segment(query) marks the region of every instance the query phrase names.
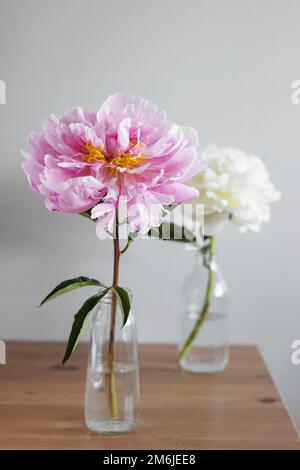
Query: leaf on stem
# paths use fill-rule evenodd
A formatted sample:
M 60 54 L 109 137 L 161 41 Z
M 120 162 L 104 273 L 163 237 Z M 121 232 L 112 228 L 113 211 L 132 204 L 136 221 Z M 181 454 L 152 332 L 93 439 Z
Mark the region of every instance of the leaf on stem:
M 66 280 L 57 285 L 43 300 L 40 305 L 41 306 L 47 302 L 56 298 L 64 294 L 76 289 L 80 287 L 91 286 L 100 286 L 106 288 L 100 281 L 86 277 L 82 276 L 72 279 Z
M 119 286 L 114 285 L 111 289 L 116 295 L 119 302 L 122 314 L 123 320 L 123 327 L 124 327 L 127 321 L 130 311 L 130 301 L 129 296 L 126 290 L 123 288 Z
M 97 219 L 93 219 L 91 216 L 91 210 L 86 210 L 88 211 L 85 211 L 77 214 L 79 215 L 86 218 L 95 223 L 97 222 Z
M 100 301 L 107 293 L 109 291 L 109 287 L 99 293 L 87 299 L 83 304 L 79 311 L 75 315 L 65 354 L 62 363 L 64 364 L 69 358 L 75 349 L 78 343 L 78 341 L 86 323 L 89 314 Z
M 187 243 L 196 243 L 196 238 L 194 234 L 185 227 L 180 227 L 173 223 L 163 222 L 159 227 L 155 229 L 151 229 L 148 234 L 150 235 L 152 233 L 160 239 L 166 241 L 171 241 Z M 177 236 L 180 235 L 180 238 Z
M 121 250 L 121 254 L 124 254 L 131 245 L 135 240 L 134 234 L 129 234 L 127 243 L 125 247 Z

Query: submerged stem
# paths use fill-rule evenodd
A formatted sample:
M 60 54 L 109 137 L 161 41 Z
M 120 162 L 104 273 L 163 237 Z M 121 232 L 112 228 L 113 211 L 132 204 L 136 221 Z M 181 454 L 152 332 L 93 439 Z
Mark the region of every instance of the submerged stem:
M 208 276 L 208 280 L 204 302 L 202 309 L 199 314 L 199 316 L 195 324 L 193 329 L 184 343 L 179 353 L 179 359 L 181 360 L 190 348 L 194 340 L 198 333 L 200 328 L 205 320 L 208 313 L 209 313 L 209 309 L 211 300 L 211 296 L 213 291 L 214 276 L 214 272 L 211 265 L 213 256 L 214 255 L 215 239 L 214 237 L 210 237 L 209 250 L 209 256 L 208 269 L 209 271 Z
M 112 292 L 111 316 L 110 335 L 109 339 L 108 356 L 109 380 L 109 389 L 110 405 L 112 419 L 113 418 L 118 416 L 118 401 L 116 389 L 116 384 L 114 371 L 115 351 L 115 331 L 116 319 L 117 299 L 116 294 Z M 113 241 L 114 249 L 114 258 L 113 281 L 113 285 L 118 285 L 120 252 L 119 240 L 118 213 L 116 215 L 116 233 L 115 237 Z

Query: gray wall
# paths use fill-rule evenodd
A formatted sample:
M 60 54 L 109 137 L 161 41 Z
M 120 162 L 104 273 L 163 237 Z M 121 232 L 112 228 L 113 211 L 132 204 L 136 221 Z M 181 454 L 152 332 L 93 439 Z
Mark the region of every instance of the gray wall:
M 93 0 L 0 0 L 0 78 L 7 84 L 7 105 L 0 105 L 0 139 L 1 173 L 0 203 L 1 269 L 0 280 L 1 298 L 0 337 L 4 339 L 65 339 L 69 331 L 73 312 L 83 298 L 83 292 L 63 298 L 38 311 L 34 308 L 45 293 L 59 280 L 78 274 L 93 276 L 109 281 L 111 277 L 112 250 L 110 241 L 97 241 L 93 225 L 77 216 L 48 213 L 44 208 L 42 198 L 31 192 L 20 167 L 21 158 L 19 150 L 31 130 L 40 130 L 44 116 L 52 112 L 59 114 L 76 104 L 82 104 L 96 110 L 106 96 L 115 91 L 130 91 L 148 98 L 166 110 L 175 122 L 196 127 L 199 131 L 201 146 L 214 142 L 220 145 L 230 145 L 255 153 L 264 159 L 283 198 L 273 206 L 272 222 L 258 234 L 241 235 L 231 226 L 220 236 L 219 245 L 223 269 L 231 291 L 231 342 L 236 343 L 257 343 L 284 398 L 292 415 L 300 427 L 299 391 L 300 367 L 291 365 L 291 342 L 300 337 L 298 244 L 299 238 L 299 148 L 300 107 L 291 103 L 291 82 L 299 78 L 300 4 L 298 0 L 213 0 L 143 0 L 111 1 Z M 140 341 L 171 342 L 177 341 L 181 283 L 191 269 L 193 254 L 175 246 L 152 241 L 139 241 L 128 253 L 122 267 L 121 282 L 133 288 Z

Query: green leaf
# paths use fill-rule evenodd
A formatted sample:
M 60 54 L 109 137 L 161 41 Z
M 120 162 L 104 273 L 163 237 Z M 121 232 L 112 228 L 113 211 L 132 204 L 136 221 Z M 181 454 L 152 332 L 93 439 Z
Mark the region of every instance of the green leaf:
M 126 246 L 121 250 L 121 254 L 124 254 L 134 241 L 135 241 L 136 237 L 135 238 L 134 234 L 129 234 L 128 236 L 128 240 Z
M 97 294 L 89 298 L 85 301 L 80 309 L 74 317 L 74 319 L 65 354 L 62 363 L 64 364 L 69 358 L 73 352 L 76 347 L 87 320 L 89 314 L 100 301 L 106 294 L 110 290 L 107 288 Z
M 179 227 L 172 223 L 167 222 L 163 222 L 157 229 L 152 229 L 148 232 L 149 236 L 152 233 L 160 239 L 166 241 L 172 241 L 184 243 L 196 243 L 196 237 L 185 227 Z M 182 238 L 175 238 L 175 234 L 180 234 Z M 167 239 L 165 236 L 163 235 L 167 235 Z
M 111 288 L 116 295 L 120 305 L 123 318 L 123 327 L 124 327 L 127 321 L 130 311 L 130 301 L 129 296 L 126 290 L 123 288 L 115 285 Z
M 56 298 L 64 294 L 76 289 L 80 287 L 89 286 L 96 286 L 107 287 L 97 280 L 82 276 L 79 277 L 63 281 L 54 288 L 45 298 L 40 305 L 41 306 L 47 302 Z
M 93 222 L 97 222 L 97 219 L 92 219 L 91 216 L 91 212 L 92 211 L 89 210 L 79 213 L 79 215 L 84 217 L 88 219 Z

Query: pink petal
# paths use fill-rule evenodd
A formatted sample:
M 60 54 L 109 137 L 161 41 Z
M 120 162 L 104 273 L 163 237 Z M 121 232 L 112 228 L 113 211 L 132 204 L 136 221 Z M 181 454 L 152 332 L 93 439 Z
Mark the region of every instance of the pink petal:
M 126 118 L 121 121 L 118 128 L 118 143 L 121 148 L 121 149 L 125 150 L 128 148 L 129 144 L 129 132 L 131 125 L 131 120 L 130 118 Z
M 180 203 L 192 200 L 198 197 L 199 193 L 197 189 L 175 182 L 177 183 L 162 185 L 157 187 L 152 191 L 162 194 L 168 194 L 173 195 L 174 199 L 173 203 Z
M 40 179 L 40 175 L 44 168 L 41 164 L 36 161 L 27 159 L 26 161 L 22 163 L 22 167 L 27 177 L 29 185 L 30 185 L 31 189 L 36 190 L 34 191 L 39 191 L 38 187 L 41 183 Z

